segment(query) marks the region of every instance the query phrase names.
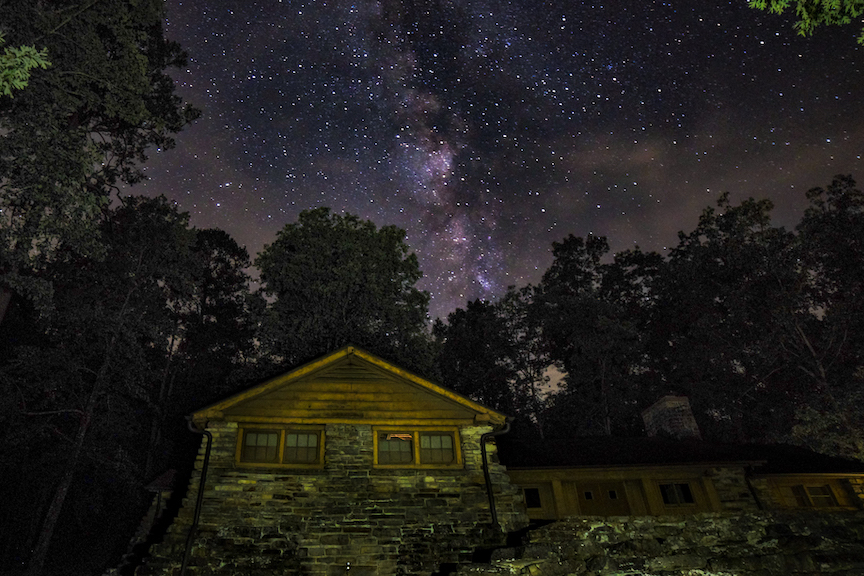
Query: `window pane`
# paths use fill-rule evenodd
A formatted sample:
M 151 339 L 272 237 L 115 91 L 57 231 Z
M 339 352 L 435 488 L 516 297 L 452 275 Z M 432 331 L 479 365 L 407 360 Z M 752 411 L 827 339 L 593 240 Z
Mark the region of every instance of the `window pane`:
M 670 483 L 668 484 L 660 484 L 659 486 L 664 503 L 668 505 L 674 505 L 691 504 L 695 503 L 689 483 Z
M 659 486 L 663 500 L 664 504 L 675 504 L 675 497 L 674 490 L 671 484 L 660 484 Z
M 807 507 L 811 506 L 811 502 L 803 485 L 796 485 L 792 487 L 792 492 L 795 498 L 797 505 L 801 507 Z
M 542 508 L 542 505 L 539 488 L 525 488 L 524 491 L 525 503 L 527 508 Z
M 276 431 L 244 431 L 244 444 L 241 453 L 241 460 L 252 462 L 278 462 L 278 445 L 279 433 Z
M 829 507 L 837 505 L 830 489 L 827 485 L 822 486 L 807 486 L 806 490 L 812 502 L 814 507 Z
M 316 432 L 306 432 L 288 431 L 286 434 L 286 445 L 283 457 L 283 463 L 317 463 L 319 459 L 319 434 Z
M 378 464 L 409 464 L 413 462 L 413 444 L 412 435 L 408 433 L 383 433 L 379 436 L 378 447 Z
M 425 464 L 452 464 L 455 460 L 455 456 L 454 443 L 452 434 L 446 433 L 423 433 L 420 437 L 420 444 L 421 448 L 420 461 Z
M 689 484 L 683 483 L 681 484 L 675 484 L 676 490 L 676 494 L 678 498 L 678 503 L 683 504 L 687 504 L 694 503 L 693 496 Z

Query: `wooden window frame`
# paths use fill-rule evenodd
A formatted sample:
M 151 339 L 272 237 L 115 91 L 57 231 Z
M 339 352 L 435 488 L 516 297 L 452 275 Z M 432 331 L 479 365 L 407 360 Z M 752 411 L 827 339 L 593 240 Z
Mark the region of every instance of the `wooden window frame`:
M 464 466 L 459 432 L 459 428 L 454 426 L 429 427 L 409 426 L 400 427 L 390 426 L 373 426 L 373 464 L 374 468 L 391 469 L 458 469 Z M 379 463 L 379 437 L 383 434 L 411 434 L 412 442 L 412 461 L 408 463 L 384 464 Z M 450 463 L 421 463 L 420 436 L 425 435 L 449 435 L 453 438 L 454 460 Z
M 279 429 L 271 428 L 254 428 L 243 431 L 243 438 L 240 446 L 239 459 L 244 462 L 260 464 L 274 464 L 279 463 L 280 459 L 281 433 Z M 273 451 L 274 459 L 270 460 L 250 459 L 245 458 L 246 453 L 252 449 L 259 448 L 259 446 L 246 446 L 247 437 L 251 434 L 262 436 L 276 436 L 276 442 Z
M 656 482 L 656 486 L 660 499 L 660 503 L 667 508 L 679 509 L 691 507 L 695 508 L 699 508 L 699 499 L 693 485 L 693 482 L 688 480 L 661 480 Z M 683 502 L 667 503 L 664 498 L 662 486 L 669 485 L 673 486 L 680 485 L 686 485 L 688 488 L 692 502 Z
M 523 500 L 525 504 L 526 510 L 544 510 L 544 503 L 541 489 L 538 487 L 528 486 L 530 487 L 523 487 Z M 528 494 L 528 490 L 532 491 L 532 497 L 529 498 Z M 530 505 L 535 504 L 537 505 Z
M 827 509 L 839 507 L 837 496 L 830 484 L 801 483 L 803 484 L 795 484 L 791 486 L 792 492 L 796 499 L 797 507 L 801 508 L 816 509 Z M 810 490 L 812 489 L 824 489 L 828 493 L 816 496 L 830 499 L 830 504 L 824 505 L 818 504 Z M 802 505 L 802 498 L 804 502 Z
M 269 468 L 294 468 L 315 469 L 324 467 L 324 455 L 325 435 L 324 426 L 312 425 L 256 425 L 242 425 L 238 427 L 237 442 L 235 458 L 236 465 L 240 467 Z M 263 462 L 243 460 L 243 451 L 246 432 L 260 432 L 278 432 L 277 453 L 278 460 L 274 462 Z M 315 433 L 318 437 L 318 454 L 315 462 L 284 462 L 285 442 L 286 434 L 291 433 Z

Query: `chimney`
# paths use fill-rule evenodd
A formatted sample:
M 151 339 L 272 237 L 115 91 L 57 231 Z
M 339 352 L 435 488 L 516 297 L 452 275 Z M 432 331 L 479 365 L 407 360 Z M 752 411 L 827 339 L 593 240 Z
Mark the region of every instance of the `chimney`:
M 681 440 L 692 439 L 701 441 L 701 435 L 697 424 L 693 415 L 689 400 L 686 396 L 666 395 L 642 412 L 642 417 L 648 437 L 665 436 Z

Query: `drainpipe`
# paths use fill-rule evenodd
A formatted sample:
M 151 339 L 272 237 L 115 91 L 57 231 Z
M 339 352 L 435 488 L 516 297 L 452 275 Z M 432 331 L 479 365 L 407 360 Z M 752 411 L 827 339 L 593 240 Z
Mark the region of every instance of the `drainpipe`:
M 492 526 L 500 529 L 500 525 L 498 521 L 497 513 L 489 469 L 489 465 L 487 456 L 486 443 L 490 438 L 506 434 L 510 431 L 510 423 L 508 419 L 502 429 L 482 434 L 480 439 L 482 459 L 485 483 L 488 497 L 492 522 Z
M 754 499 L 758 509 L 761 511 L 766 509 L 758 494 L 758 492 L 755 488 L 752 483 L 752 476 L 754 472 L 754 469 L 752 465 L 750 465 L 745 468 L 745 481 L 748 488 L 751 494 Z
M 207 443 L 200 477 L 197 497 L 193 517 L 193 521 L 187 536 L 179 576 L 185 576 L 192 543 L 197 530 L 200 515 L 203 496 L 213 437 L 211 432 L 199 429 L 195 426 L 190 417 L 187 417 L 187 425 L 189 430 L 194 433 L 207 436 Z

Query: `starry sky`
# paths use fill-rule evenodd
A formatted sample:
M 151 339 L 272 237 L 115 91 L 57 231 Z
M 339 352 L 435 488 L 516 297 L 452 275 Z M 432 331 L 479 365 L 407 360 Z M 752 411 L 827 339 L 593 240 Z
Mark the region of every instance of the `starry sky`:
M 479 0 L 309 0 L 167 0 L 166 35 L 188 51 L 189 65 L 173 72 L 179 95 L 203 111 L 202 118 L 178 136 L 175 150 L 152 151 L 146 170 L 149 180 L 128 192 L 169 197 L 192 216 L 193 226 L 223 228 L 254 255 L 303 210 L 323 206 L 403 228 L 425 274 L 420 286 L 432 294 L 431 315 L 439 318 L 474 298 L 495 299 L 510 285 L 535 284 L 551 262 L 551 242 L 573 235 L 606 235 L 614 252 L 632 247 L 663 252 L 677 244 L 677 231 L 694 229 L 700 212 L 728 190 L 734 203 L 750 197 L 773 199 L 775 223 L 792 228 L 806 207 L 805 191 L 843 172 L 864 181 L 864 49 L 854 42 L 861 26 L 822 29 L 806 40 L 793 32 L 790 19 L 750 10 L 744 0 L 599 1 Z

